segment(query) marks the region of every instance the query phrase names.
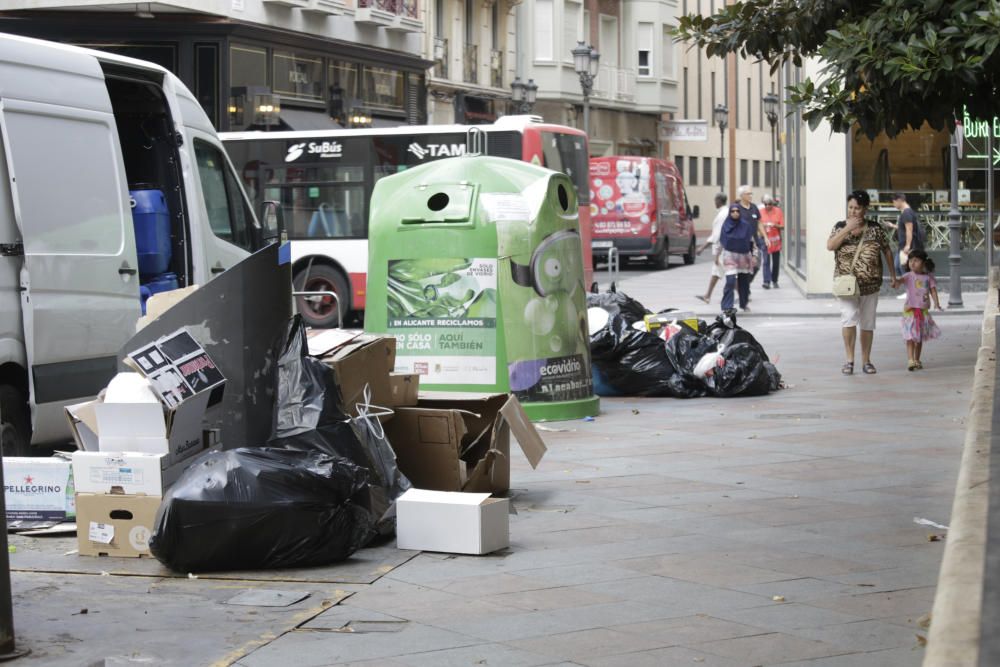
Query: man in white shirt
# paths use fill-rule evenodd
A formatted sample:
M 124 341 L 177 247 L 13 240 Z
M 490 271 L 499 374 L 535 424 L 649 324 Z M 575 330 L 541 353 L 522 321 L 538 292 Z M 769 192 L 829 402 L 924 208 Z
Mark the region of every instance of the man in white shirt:
M 711 245 L 713 252 L 713 259 L 710 280 L 707 291 L 705 295 L 696 295 L 697 298 L 707 304 L 710 303 L 712 293 L 716 285 L 725 275 L 721 262 L 721 246 L 719 242 L 722 227 L 728 216 L 727 196 L 721 192 L 716 194 L 714 200 L 717 207 L 717 213 L 713 221 L 712 233 L 703 245 L 696 250 L 699 255 Z

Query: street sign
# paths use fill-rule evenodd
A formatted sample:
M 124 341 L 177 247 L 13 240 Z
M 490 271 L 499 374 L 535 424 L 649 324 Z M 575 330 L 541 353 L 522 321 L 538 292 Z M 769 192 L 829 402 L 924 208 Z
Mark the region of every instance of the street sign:
M 661 122 L 658 127 L 658 140 L 664 142 L 673 141 L 703 142 L 708 140 L 708 122 L 705 120 L 674 120 Z

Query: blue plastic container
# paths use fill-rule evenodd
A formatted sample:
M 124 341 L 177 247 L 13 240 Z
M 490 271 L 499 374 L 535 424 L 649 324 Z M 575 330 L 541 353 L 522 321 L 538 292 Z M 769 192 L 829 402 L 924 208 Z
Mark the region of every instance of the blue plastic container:
M 146 314 L 146 302 L 153 294 L 178 289 L 179 285 L 177 277 L 175 273 L 164 273 L 143 283 L 140 287 L 140 295 L 142 314 Z
M 142 276 L 157 276 L 164 273 L 169 267 L 172 253 L 171 244 L 169 212 L 163 191 L 155 189 L 136 189 L 130 191 L 132 202 L 132 212 L 138 258 L 139 271 Z

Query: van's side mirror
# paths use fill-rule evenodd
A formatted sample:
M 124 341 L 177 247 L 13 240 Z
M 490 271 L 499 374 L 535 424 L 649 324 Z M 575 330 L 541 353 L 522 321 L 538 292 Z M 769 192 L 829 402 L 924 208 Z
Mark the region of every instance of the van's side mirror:
M 693 208 L 692 215 L 691 214 L 692 219 L 698 219 L 700 216 L 700 209 L 699 205 L 695 205 Z
M 263 245 L 269 245 L 277 241 L 283 236 L 284 230 L 283 210 L 280 202 L 272 200 L 267 200 L 262 202 L 260 219 L 262 223 L 262 235 Z

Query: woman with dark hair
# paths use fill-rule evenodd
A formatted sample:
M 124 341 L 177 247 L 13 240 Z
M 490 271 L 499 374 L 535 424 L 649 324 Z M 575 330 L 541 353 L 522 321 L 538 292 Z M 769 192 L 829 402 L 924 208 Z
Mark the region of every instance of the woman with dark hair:
M 877 372 L 870 358 L 876 321 L 876 309 L 882 282 L 883 264 L 888 267 L 893 288 L 897 287 L 897 277 L 887 235 L 882 227 L 876 221 L 864 218 L 871 201 L 868 193 L 862 190 L 856 190 L 847 196 L 847 219 L 836 223 L 827 242 L 828 250 L 835 252 L 834 278 L 853 274 L 857 281 L 857 294 L 849 297 L 840 297 L 842 336 L 847 360 L 840 371 L 848 376 L 854 372 L 855 345 L 860 328 L 860 344 L 864 374 L 873 374 Z

